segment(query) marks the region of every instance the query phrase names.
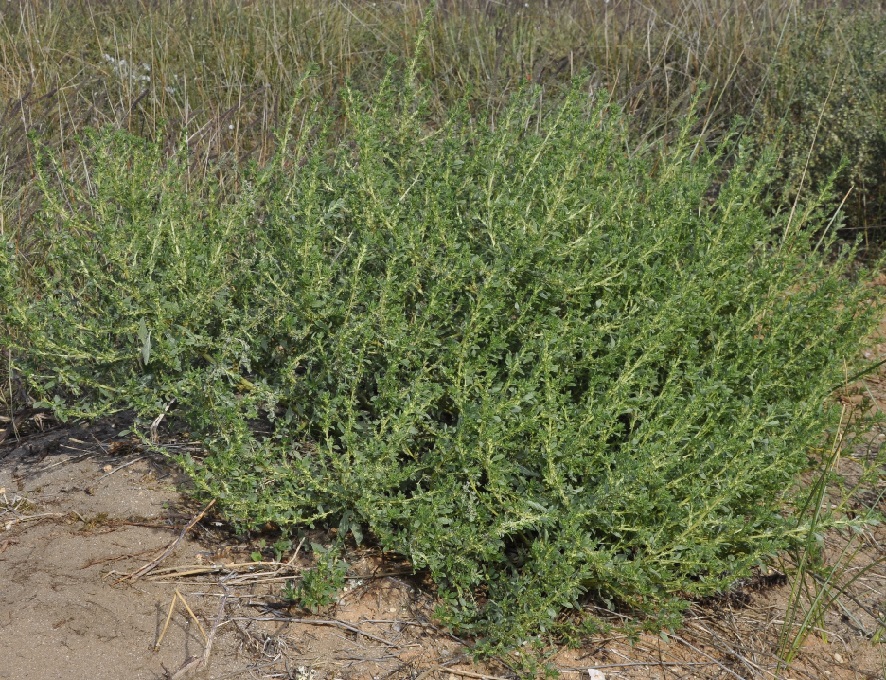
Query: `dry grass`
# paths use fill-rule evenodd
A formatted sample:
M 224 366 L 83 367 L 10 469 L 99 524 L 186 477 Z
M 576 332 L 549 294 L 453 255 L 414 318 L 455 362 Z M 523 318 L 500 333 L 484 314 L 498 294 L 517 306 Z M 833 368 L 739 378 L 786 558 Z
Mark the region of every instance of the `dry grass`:
M 531 0 L 442 0 L 430 18 L 428 1 L 377 2 L 316 0 L 251 2 L 208 0 L 202 3 L 126 1 L 121 2 L 22 0 L 0 4 L 0 150 L 0 232 L 26 223 L 32 201 L 26 188 L 32 176 L 34 146 L 28 135 L 35 132 L 63 149 L 86 126 L 113 125 L 147 137 L 187 138 L 197 168 L 212 160 L 267 160 L 275 145 L 275 134 L 292 110 L 297 124 L 310 124 L 309 100 L 319 92 L 332 107 L 344 82 L 373 87 L 388 68 L 413 58 L 424 25 L 428 30 L 421 73 L 440 110 L 467 94 L 479 115 L 494 114 L 511 90 L 528 81 L 544 84 L 553 95 L 575 75 L 588 73 L 594 86 L 609 89 L 629 109 L 643 140 L 662 139 L 683 116 L 695 97 L 703 114 L 701 125 L 711 137 L 722 135 L 737 114 L 751 115 L 764 92 L 770 71 L 801 14 L 833 3 L 792 0 L 612 0 Z M 304 76 L 311 69 L 314 75 L 305 88 Z

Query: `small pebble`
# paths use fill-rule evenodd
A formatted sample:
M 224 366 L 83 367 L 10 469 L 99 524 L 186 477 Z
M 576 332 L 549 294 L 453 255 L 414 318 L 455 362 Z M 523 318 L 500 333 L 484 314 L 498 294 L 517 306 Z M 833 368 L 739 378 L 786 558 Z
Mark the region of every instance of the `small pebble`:
M 843 663 L 844 659 L 843 658 L 839 653 L 835 653 L 834 656 L 834 660 L 838 663 Z

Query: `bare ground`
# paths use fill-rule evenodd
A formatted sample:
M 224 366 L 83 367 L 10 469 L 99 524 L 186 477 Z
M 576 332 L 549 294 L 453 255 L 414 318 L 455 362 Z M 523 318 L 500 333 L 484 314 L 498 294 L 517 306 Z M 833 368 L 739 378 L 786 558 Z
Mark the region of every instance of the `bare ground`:
M 0 446 L 0 680 L 159 678 L 251 678 L 440 680 L 514 678 L 507 660 L 477 664 L 468 659 L 470 641 L 456 638 L 433 621 L 434 600 L 409 573 L 408 566 L 370 552 L 349 555 L 348 585 L 336 604 L 315 614 L 287 606 L 280 595 L 285 582 L 312 564 L 302 549 L 276 557 L 256 536 L 236 536 L 208 510 L 193 505 L 179 491 L 186 483 L 172 464 L 118 434 L 125 424 L 108 422 L 88 427 L 49 425 L 37 419 L 20 432 L 21 437 Z M 796 660 L 786 669 L 778 664 L 779 641 L 785 630 L 799 631 L 799 623 L 785 624 L 792 583 L 777 569 L 741 584 L 729 596 L 695 605 L 682 630 L 663 636 L 642 635 L 632 641 L 622 634 L 589 641 L 580 649 L 550 650 L 549 664 L 565 678 L 717 678 L 870 679 L 886 677 L 886 648 L 879 644 L 886 608 L 885 530 L 876 527 L 862 534 L 831 532 L 826 537 L 826 557 L 841 568 L 840 583 L 850 583 L 812 624 Z M 841 458 L 841 471 L 851 479 L 863 461 L 876 453 L 886 436 L 875 429 Z M 857 501 L 882 505 L 882 478 Z M 885 393 L 876 377 L 863 387 L 875 402 Z M 809 578 L 810 594 L 801 601 L 800 618 L 820 588 Z

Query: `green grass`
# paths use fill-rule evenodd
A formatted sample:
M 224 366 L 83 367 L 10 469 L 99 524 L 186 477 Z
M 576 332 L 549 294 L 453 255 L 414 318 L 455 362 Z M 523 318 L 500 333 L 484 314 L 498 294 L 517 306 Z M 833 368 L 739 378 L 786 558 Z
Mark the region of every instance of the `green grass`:
M 829 635 L 825 618 L 830 609 L 835 609 L 862 634 L 876 644 L 881 639 L 886 623 L 878 612 L 861 603 L 853 587 L 881 566 L 886 557 L 877 547 L 872 550 L 869 531 L 882 522 L 881 455 L 872 453 L 868 445 L 852 440 L 856 431 L 864 432 L 863 439 L 868 436 L 875 418 L 865 411 L 877 400 L 855 405 L 844 404 L 830 450 L 820 452 L 819 464 L 804 503 L 798 510 L 798 527 L 803 537 L 802 543 L 781 558 L 781 570 L 792 574 L 790 594 L 779 638 L 776 673 L 787 671 L 813 629 L 827 641 Z M 869 630 L 843 603 L 844 599 L 855 604 L 872 620 L 873 628 Z M 841 471 L 854 468 L 853 474 L 841 477 Z M 849 459 L 850 465 L 841 464 L 841 458 Z

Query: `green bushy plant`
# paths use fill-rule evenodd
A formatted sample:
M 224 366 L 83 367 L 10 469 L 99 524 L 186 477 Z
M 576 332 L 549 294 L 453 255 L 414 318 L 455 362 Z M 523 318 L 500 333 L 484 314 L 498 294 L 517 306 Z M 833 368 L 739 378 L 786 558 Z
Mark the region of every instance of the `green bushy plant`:
M 846 206 L 852 224 L 858 227 L 880 227 L 874 234 L 882 237 L 882 228 L 886 220 L 886 62 L 886 18 L 878 10 L 849 12 L 832 9 L 800 15 L 794 33 L 786 43 L 785 53 L 773 66 L 773 87 L 765 100 L 763 126 L 770 131 L 783 124 L 786 187 L 791 198 L 804 186 L 818 191 L 837 172 L 837 196 L 847 195 Z
M 207 455 L 181 459 L 202 494 L 241 526 L 337 525 L 360 541 L 364 533 L 428 572 L 439 588 L 443 618 L 460 630 L 484 637 L 487 652 L 581 621 L 582 604 L 589 596 L 663 624 L 673 624 L 689 598 L 715 593 L 797 537 L 790 510 L 808 453 L 834 415 L 825 398 L 852 359 L 874 313 L 868 289 L 847 274 L 852 252 L 825 255 L 815 206 L 776 214 L 766 192 L 772 164 L 752 164 L 742 151 L 724 183 L 720 152 L 710 153 L 687 132 L 664 151 L 652 146 L 630 154 L 625 114 L 577 83 L 563 103 L 547 106 L 533 89 L 516 94 L 506 112 L 487 122 L 456 106 L 442 124 L 426 125 L 425 99 L 408 76 L 402 85 L 389 78 L 372 98 L 349 90 L 342 105 L 347 117 L 334 142 L 319 112 L 312 133 L 282 140 L 272 164 L 244 169 L 223 201 L 212 174 L 192 176 L 185 152 L 167 158 L 159 146 L 119 132 L 92 133 L 79 140 L 85 169 L 67 172 L 50 154 L 41 159 L 41 221 L 0 272 L 14 292 L 3 298 L 4 335 L 35 396 L 78 418 L 132 407 L 146 423 L 169 409 L 202 438 Z M 31 267 L 14 269 L 31 251 L 42 255 Z
M 296 601 L 303 607 L 315 612 L 321 608 L 334 603 L 345 583 L 345 578 L 347 571 L 347 563 L 340 559 L 335 547 L 327 550 L 322 546 L 316 545 L 313 550 L 318 556 L 316 565 L 304 572 L 297 586 L 291 587 L 288 592 L 290 599 Z

